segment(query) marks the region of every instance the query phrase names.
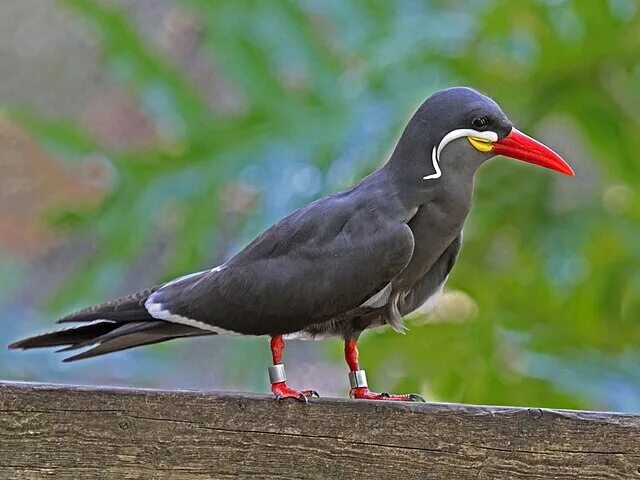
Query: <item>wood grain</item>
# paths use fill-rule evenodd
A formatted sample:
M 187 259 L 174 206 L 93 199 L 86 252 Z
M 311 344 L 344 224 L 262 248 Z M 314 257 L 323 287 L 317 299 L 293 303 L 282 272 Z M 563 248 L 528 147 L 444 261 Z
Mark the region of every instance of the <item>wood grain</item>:
M 138 390 L 32 384 L 0 383 L 0 478 L 5 479 L 233 479 L 423 479 L 511 478 L 562 479 L 640 478 L 640 416 L 612 413 L 539 409 L 491 407 L 450 404 L 420 404 L 327 399 L 312 399 L 308 405 L 292 402 L 276 403 L 271 397 L 241 394 Z

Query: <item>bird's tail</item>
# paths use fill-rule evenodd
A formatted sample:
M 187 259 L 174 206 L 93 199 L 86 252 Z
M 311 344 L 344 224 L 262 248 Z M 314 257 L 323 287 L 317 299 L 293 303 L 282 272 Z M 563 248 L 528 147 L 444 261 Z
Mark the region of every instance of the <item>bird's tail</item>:
M 157 343 L 181 337 L 209 335 L 214 333 L 188 326 L 155 319 L 148 312 L 144 306 L 146 299 L 160 287 L 154 287 L 149 289 L 96 306 L 82 310 L 62 318 L 57 323 L 77 323 L 77 325 L 21 340 L 9 345 L 9 349 L 27 349 L 47 347 L 64 347 L 58 351 L 66 352 L 92 346 L 94 347 L 63 360 L 67 362 L 73 361 L 144 345 Z

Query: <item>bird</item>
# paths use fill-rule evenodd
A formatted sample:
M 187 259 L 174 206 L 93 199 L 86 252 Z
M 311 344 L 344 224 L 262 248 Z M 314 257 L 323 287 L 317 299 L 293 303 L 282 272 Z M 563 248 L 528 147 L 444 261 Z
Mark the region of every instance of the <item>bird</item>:
M 425 100 L 410 119 L 387 161 L 372 173 L 345 190 L 325 196 L 283 217 L 223 264 L 191 274 L 68 315 L 57 321 L 71 327 L 20 340 L 8 346 L 11 350 L 61 346 L 63 352 L 86 349 L 64 360 L 71 361 L 179 338 L 209 335 L 241 335 L 269 337 L 273 363 L 267 367 L 273 395 L 279 400 L 290 398 L 306 402 L 318 393 L 311 389 L 295 390 L 288 385 L 283 359 L 285 341 L 294 338 L 311 340 L 337 336 L 343 340 L 351 398 L 399 401 L 424 401 L 421 395 L 378 393 L 369 389 L 365 370 L 359 366 L 357 341 L 363 331 L 387 326 L 400 333 L 406 330 L 402 318 L 440 295 L 461 250 L 464 224 L 471 208 L 475 175 L 481 165 L 499 154 L 573 176 L 573 169 L 554 151 L 516 129 L 496 102 L 470 87 L 453 87 L 438 91 Z

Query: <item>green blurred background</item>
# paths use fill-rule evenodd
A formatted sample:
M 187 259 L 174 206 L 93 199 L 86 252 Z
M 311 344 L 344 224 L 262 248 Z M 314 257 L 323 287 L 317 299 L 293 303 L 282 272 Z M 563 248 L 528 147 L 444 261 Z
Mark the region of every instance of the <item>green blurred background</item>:
M 273 221 L 321 195 L 347 187 L 385 161 L 409 116 L 426 97 L 442 87 L 467 84 L 495 98 L 520 129 L 542 140 L 563 155 L 578 173 L 574 179 L 505 159 L 495 159 L 479 172 L 475 203 L 465 230 L 465 244 L 442 301 L 433 313 L 412 315 L 407 336 L 384 330 L 363 335 L 360 355 L 375 390 L 420 392 L 430 400 L 640 411 L 640 197 L 636 191 L 640 181 L 640 6 L 634 0 L 460 1 L 260 1 L 76 0 L 0 2 L 0 218 L 0 337 L 3 343 L 51 328 L 54 318 L 70 310 L 225 261 Z M 267 391 L 268 346 L 265 339 L 203 338 L 132 350 L 68 365 L 52 352 L 0 352 L 1 379 L 144 386 Z M 312 386 L 325 395 L 347 395 L 347 379 L 339 340 L 312 343 L 290 342 L 285 357 L 293 386 Z

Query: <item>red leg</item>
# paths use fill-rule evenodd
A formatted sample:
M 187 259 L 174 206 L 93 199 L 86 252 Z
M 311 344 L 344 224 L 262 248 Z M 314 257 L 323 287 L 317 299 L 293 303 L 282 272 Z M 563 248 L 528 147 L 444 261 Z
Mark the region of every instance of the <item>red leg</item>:
M 349 393 L 351 398 L 360 399 L 381 400 L 404 401 L 418 401 L 425 402 L 424 398 L 420 395 L 416 394 L 409 394 L 397 395 L 385 393 L 376 393 L 369 390 L 364 373 L 364 370 L 360 370 L 358 360 L 358 352 L 356 340 L 351 338 L 345 341 L 345 358 L 350 370 L 350 375 L 351 389 Z
M 271 338 L 270 346 L 274 365 L 269 368 L 269 372 L 271 383 L 271 388 L 272 392 L 278 401 L 288 398 L 294 398 L 306 403 L 308 397 L 319 396 L 315 390 L 302 390 L 300 391 L 289 388 L 286 383 L 286 376 L 284 370 L 284 366 L 282 363 L 282 356 L 284 349 L 284 341 L 282 335 L 278 335 Z

